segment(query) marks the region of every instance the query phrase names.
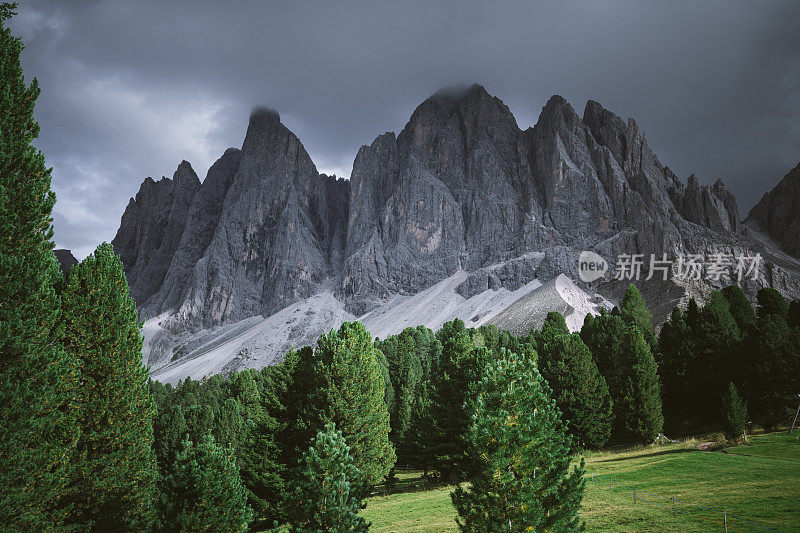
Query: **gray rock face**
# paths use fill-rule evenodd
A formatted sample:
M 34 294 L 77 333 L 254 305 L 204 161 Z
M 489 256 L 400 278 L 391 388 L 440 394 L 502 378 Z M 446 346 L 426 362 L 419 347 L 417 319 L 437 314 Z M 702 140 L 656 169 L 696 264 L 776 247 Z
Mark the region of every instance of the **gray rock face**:
M 73 255 L 69 249 L 55 249 L 54 252 L 56 258 L 58 262 L 63 275 L 63 276 L 67 276 L 70 270 L 74 265 L 78 264 L 78 261 Z
M 769 192 L 752 208 L 747 217 L 747 221 L 757 224 L 762 230 L 778 242 L 784 250 L 795 257 L 800 257 L 800 164 L 798 164 Z
M 524 137 L 507 107 L 478 85 L 463 92 L 439 92 L 419 106 L 400 135 L 385 134 L 361 149 L 355 161 L 351 179 L 350 216 L 347 246 L 348 253 L 338 293 L 347 299 L 350 310 L 359 314 L 392 294 L 416 292 L 462 268 L 470 270 L 522 254 L 528 244 L 542 244 L 547 238 L 541 230 L 539 204 L 536 199 Z
M 800 294 L 800 263 L 777 253 L 739 223 L 735 198 L 719 181 L 709 188 L 692 177 L 685 184 L 660 163 L 633 119 L 624 120 L 590 100 L 581 118 L 560 95 L 549 99 L 535 125 L 522 132 L 508 108 L 477 84 L 465 90 L 438 92 L 419 105 L 400 134 L 385 133 L 359 150 L 349 182 L 319 174 L 298 138 L 281 123 L 277 112 L 259 109 L 252 114 L 242 149 L 229 149 L 211 168 L 201 186 L 187 164 L 182 164 L 173 180 L 146 181 L 126 211 L 114 244 L 125 265 L 130 285 L 144 319 L 171 311 L 163 326 L 174 333 L 211 328 L 258 315 L 270 315 L 294 302 L 330 290 L 357 317 L 399 294 L 415 294 L 463 269 L 468 273 L 455 291 L 466 299 L 488 290 L 515 290 L 534 279 L 545 282 L 563 274 L 577 280 L 577 254 L 591 249 L 613 264 L 620 254 L 701 254 L 744 251 L 763 252 L 767 260 L 757 280 L 744 286 L 749 293 L 770 284 L 789 294 Z M 703 281 L 696 286 L 652 283 L 643 288 L 663 316 L 682 296 L 700 294 L 714 285 Z M 786 177 L 785 191 L 761 201 L 782 206 L 783 212 L 798 213 L 798 179 Z M 770 234 L 791 226 L 785 217 L 771 220 L 775 205 L 750 213 Z M 582 287 L 615 299 L 628 284 L 599 281 Z M 788 193 L 795 204 L 779 204 Z
M 225 205 L 225 199 L 229 188 L 238 169 L 241 153 L 238 149 L 230 148 L 224 154 L 209 170 L 206 178 L 198 190 L 187 217 L 186 227 L 179 246 L 174 255 L 164 280 L 158 291 L 144 303 L 143 313 L 146 317 L 159 314 L 162 310 L 178 308 L 182 303 L 191 281 L 195 267 L 204 255 L 214 235 Z
M 522 133 L 506 106 L 477 85 L 461 93 L 439 92 L 419 106 L 398 138 L 386 133 L 360 151 L 353 168 L 347 252 L 338 294 L 348 301 L 348 310 L 358 314 L 396 293 L 413 293 L 461 269 L 473 272 L 457 291 L 466 297 L 497 284 L 498 273 L 481 270 L 486 266 L 537 251 L 545 255 L 501 285 L 514 288 L 534 278 L 549 279 L 564 272 L 577 276 L 575 250 L 593 249 L 611 261 L 623 253 L 703 253 L 719 244 L 718 231 L 735 241 L 741 238 L 735 198 L 719 182 L 712 187 L 700 187 L 693 177 L 686 186 L 654 155 L 634 120 L 626 122 L 593 101 L 588 102 L 582 119 L 561 96 L 553 96 L 546 104 L 535 126 Z
M 689 178 L 687 185 L 675 179 L 676 186 L 669 189 L 670 195 L 677 209 L 686 220 L 712 229 L 716 231 L 737 231 L 741 228 L 736 200 L 730 191 L 726 190 L 722 181 L 718 179 L 712 187 L 700 186 L 696 177 L 693 173 Z M 664 170 L 669 172 L 668 168 Z
M 131 199 L 122 217 L 120 228 L 111 243 L 122 260 L 132 296 L 138 304 L 145 302 L 160 288 L 181 240 L 186 225 L 187 217 L 195 195 L 200 186 L 200 181 L 188 162 L 184 161 L 177 167 L 172 179 L 163 178 L 156 183 L 151 177 L 144 180 L 135 198 Z
M 260 108 L 252 113 L 242 150 L 229 149 L 211 168 L 194 201 L 183 210 L 181 232 L 169 232 L 169 262 L 163 263 L 168 254 L 156 255 L 158 268 L 146 266 L 154 263 L 152 249 L 161 250 L 160 242 L 151 246 L 149 239 L 164 224 L 163 205 L 171 205 L 165 185 L 146 182 L 124 216 L 117 238 L 130 282 L 144 316 L 153 316 L 171 309 L 175 312 L 168 325 L 176 330 L 206 328 L 260 314 L 267 315 L 299 299 L 310 296 L 318 291 L 319 284 L 339 270 L 344 252 L 349 182 L 319 174 L 299 140 L 281 124 L 278 113 Z

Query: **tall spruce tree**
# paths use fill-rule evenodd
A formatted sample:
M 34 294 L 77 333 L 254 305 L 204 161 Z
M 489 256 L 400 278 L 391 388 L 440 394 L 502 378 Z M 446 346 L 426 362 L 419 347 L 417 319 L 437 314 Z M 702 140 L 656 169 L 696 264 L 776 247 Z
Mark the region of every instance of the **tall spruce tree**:
M 661 387 L 654 355 L 641 330 L 632 323 L 626 324 L 621 314 L 601 312 L 598 316 L 593 317 L 587 316 L 581 331 L 581 337 L 595 357 L 598 368 L 607 381 L 613 403 L 614 417 L 614 427 L 611 437 L 628 441 L 645 442 L 652 441 L 663 428 L 663 416 L 661 400 Z
M 153 450 L 153 424 L 155 405 L 149 393 L 148 372 L 142 362 L 142 342 L 135 304 L 130 296 L 122 264 L 109 243 L 103 243 L 83 261 L 71 269 L 63 297 L 65 330 L 64 345 L 71 352 L 77 355 L 81 363 L 81 382 L 77 402 L 79 415 L 77 419 L 82 431 L 78 441 L 73 474 L 67 498 L 72 508 L 68 521 L 82 529 L 99 531 L 118 530 L 140 531 L 149 527 L 152 517 L 156 465 Z
M 718 420 L 717 413 L 706 407 L 716 405 L 726 390 L 730 381 L 734 379 L 739 379 L 743 371 L 741 343 L 741 334 L 735 318 L 731 313 L 727 299 L 718 291 L 713 291 L 699 312 L 698 319 L 690 332 L 694 351 L 694 364 L 690 371 L 694 381 L 689 385 L 697 391 L 697 403 L 693 406 L 695 411 L 701 414 L 700 418 L 708 422 Z
M 360 322 L 349 322 L 343 324 L 338 331 L 332 331 L 320 338 L 315 353 L 316 371 L 325 378 L 325 391 L 331 416 L 330 420 L 339 428 L 348 444 L 356 466 L 369 484 L 379 483 L 388 473 L 397 458 L 388 438 L 390 429 L 388 412 L 384 400 L 385 382 L 370 335 Z
M 554 338 L 542 346 L 538 352 L 538 369 L 552 390 L 553 396 L 576 446 L 591 448 L 599 448 L 607 442 L 611 433 L 613 417 L 611 397 L 605 380 L 598 370 L 589 350 L 577 334 L 566 334 Z
M 729 383 L 728 389 L 722 399 L 723 426 L 727 437 L 733 439 L 737 439 L 745 436 L 745 430 L 748 416 L 746 403 L 740 396 L 736 387 L 733 383 Z
M 216 443 L 211 435 L 207 433 L 197 445 L 187 439 L 183 441 L 182 448 L 163 483 L 158 531 L 186 533 L 204 531 L 227 532 L 246 532 L 252 518 L 252 511 L 247 505 L 246 491 L 242 484 L 232 448 L 224 448 Z
M 754 417 L 766 427 L 772 428 L 781 423 L 788 423 L 791 415 L 791 409 L 796 401 L 797 387 L 797 377 L 800 373 L 800 328 L 791 328 L 781 312 L 761 312 L 767 307 L 762 305 L 756 324 L 756 329 L 748 343 L 747 349 L 751 351 L 753 363 L 748 381 L 749 389 L 749 401 Z
M 426 458 L 420 438 L 428 432 L 423 428 L 430 418 L 428 411 L 431 373 L 431 366 L 441 352 L 441 344 L 431 330 L 423 326 L 407 328 L 402 332 L 376 344 L 386 356 L 391 379 L 391 390 L 394 398 L 389 408 L 392 431 L 390 435 L 396 449 L 399 463 L 425 467 Z
M 601 309 L 600 314 L 596 316 L 587 315 L 580 333 L 581 338 L 590 350 L 593 356 L 599 371 L 607 381 L 612 398 L 616 398 L 621 385 L 618 381 L 618 363 L 617 359 L 622 350 L 621 346 L 622 334 L 627 326 L 620 316 L 608 313 L 605 309 Z
M 69 463 L 79 435 L 73 405 L 77 384 L 77 358 L 59 346 L 62 329 L 59 312 L 60 302 L 53 285 L 61 276 L 53 252 L 51 212 L 56 198 L 50 189 L 51 171 L 45 165 L 44 156 L 31 144 L 40 131 L 34 119 L 34 106 L 40 91 L 36 79 L 26 86 L 20 61 L 23 44 L 6 26 L 17 4 L 1 3 L 0 8 L 0 166 L 0 406 L 0 455 L 4 459 L 0 472 L 0 523 L 11 530 L 38 531 L 56 528 L 65 520 L 67 511 L 62 500 L 67 484 Z
M 292 499 L 295 509 L 291 531 L 307 533 L 327 532 L 334 533 L 355 533 L 368 531 L 370 525 L 358 513 L 363 506 L 364 478 L 358 470 L 343 436 L 336 428 L 334 424 L 328 423 L 324 430 L 320 431 L 304 454 L 300 463 L 300 479 Z
M 389 440 L 389 415 L 385 401 L 385 377 L 379 361 L 379 351 L 374 347 L 370 335 L 360 322 L 346 322 L 337 330 L 332 330 L 319 339 L 315 350 L 306 348 L 287 356 L 288 371 L 291 376 L 291 383 L 281 401 L 287 408 L 283 416 L 284 434 L 280 436 L 280 446 L 284 451 L 281 460 L 288 468 L 293 468 L 303 450 L 314 436 L 329 422 L 334 423 L 346 440 L 357 468 L 370 484 L 380 483 L 396 461 L 395 451 Z
M 476 463 L 468 478 L 469 483 L 458 487 L 450 496 L 459 515 L 458 524 L 461 530 L 470 532 L 583 531 L 578 514 L 584 489 L 583 464 L 571 468 L 570 439 L 556 406 L 549 396 L 549 387 L 539 374 L 531 357 L 501 349 L 496 359 L 488 362 L 479 381 L 473 389 L 474 399 L 469 433 L 470 451 Z
M 696 388 L 695 361 L 696 355 L 694 346 L 691 341 L 692 337 L 690 329 L 685 318 L 685 314 L 676 305 L 669 318 L 662 327 L 658 340 L 658 366 L 663 388 L 663 407 L 665 415 L 668 420 L 684 418 L 697 415 L 693 408 L 697 403 L 696 399 L 701 392 Z
M 442 349 L 438 359 L 434 362 L 431 380 L 431 408 L 432 428 L 427 445 L 434 466 L 444 480 L 457 481 L 464 476 L 468 461 L 466 433 L 470 423 L 470 414 L 466 406 L 466 400 L 471 386 L 479 377 L 481 362 L 488 351 L 477 346 L 478 337 L 474 330 L 466 329 L 462 320 L 456 320 L 445 323 L 437 333 Z
M 154 422 L 154 451 L 156 455 L 156 462 L 160 472 L 163 474 L 166 468 L 171 467 L 180 449 L 180 444 L 188 433 L 188 429 L 181 405 L 172 405 L 160 412 Z
M 621 385 L 618 397 L 613 399 L 615 406 L 620 405 L 616 412 L 617 420 L 622 438 L 644 443 L 652 442 L 662 430 L 664 421 L 662 410 L 660 382 L 657 372 L 657 365 L 647 342 L 639 329 L 629 326 L 624 332 L 621 344 L 622 351 L 616 359 L 619 363 L 619 375 L 617 380 Z
M 751 304 L 744 292 L 738 285 L 731 285 L 722 289 L 722 294 L 729 304 L 729 309 L 739 328 L 744 333 L 753 327 L 755 323 L 755 313 Z
M 780 316 L 785 319 L 788 319 L 789 303 L 778 290 L 770 287 L 764 287 L 759 290 L 757 294 L 757 305 L 758 303 L 757 313 L 758 319 L 772 314 Z
M 546 349 L 547 345 L 553 343 L 560 338 L 571 333 L 562 314 L 556 311 L 550 311 L 547 315 L 541 329 L 537 331 L 533 332 L 533 336 L 537 353 Z
M 626 323 L 635 327 L 641 331 L 644 338 L 653 351 L 656 347 L 656 338 L 652 321 L 652 314 L 647 307 L 645 299 L 635 285 L 631 284 L 626 291 L 620 303 L 619 309 L 620 315 Z

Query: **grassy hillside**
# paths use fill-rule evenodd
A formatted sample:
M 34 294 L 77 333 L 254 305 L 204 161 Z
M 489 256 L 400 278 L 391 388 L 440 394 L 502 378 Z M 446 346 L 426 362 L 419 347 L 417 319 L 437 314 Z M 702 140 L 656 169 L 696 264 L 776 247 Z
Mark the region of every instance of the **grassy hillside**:
M 699 506 L 727 511 L 729 531 L 767 531 L 735 519 L 731 514 L 781 532 L 800 532 L 800 441 L 783 432 L 751 437 L 749 443 L 729 448 L 722 452 L 698 452 L 696 441 L 617 452 L 592 453 L 586 457 L 587 487 L 581 516 L 587 523 L 587 531 L 678 531 L 693 532 L 723 530 L 721 512 L 700 508 Z M 449 487 L 370 498 L 365 514 L 373 524 L 372 531 L 455 531 L 454 511 L 450 503 Z M 673 496 L 677 501 L 675 515 L 671 509 Z M 615 488 L 613 494 L 609 486 L 612 478 Z M 633 497 L 632 489 L 637 489 L 637 501 Z M 402 481 L 413 483 L 408 477 Z

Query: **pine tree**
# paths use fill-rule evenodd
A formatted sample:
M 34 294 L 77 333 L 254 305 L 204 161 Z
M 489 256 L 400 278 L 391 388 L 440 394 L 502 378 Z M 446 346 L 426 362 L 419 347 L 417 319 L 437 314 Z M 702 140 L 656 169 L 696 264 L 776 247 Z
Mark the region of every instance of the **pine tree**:
M 261 396 L 257 386 L 253 375 L 253 371 L 246 370 L 236 374 L 233 379 L 232 387 L 234 396 L 238 401 L 241 407 L 241 415 L 246 422 L 253 422 L 258 419 L 261 414 Z
M 649 346 L 641 332 L 637 328 L 627 327 L 623 334 L 621 345 L 622 350 L 617 359 L 619 363 L 619 376 L 616 380 L 622 384 L 617 398 L 613 398 L 614 405 L 619 407 L 616 412 L 617 421 L 624 436 L 636 442 L 652 442 L 662 430 L 664 421 L 662 409 L 660 384 L 655 360 Z
M 751 352 L 753 364 L 748 380 L 749 388 L 749 399 L 754 418 L 760 421 L 766 428 L 772 428 L 788 419 L 791 408 L 796 401 L 797 377 L 800 373 L 800 330 L 789 326 L 785 318 L 779 312 L 759 313 L 754 333 L 748 341 L 747 350 Z
M 176 532 L 197 532 L 201 531 L 242 532 L 247 531 L 253 513 L 247 505 L 246 491 L 241 481 L 232 448 L 224 448 L 216 444 L 212 436 L 207 434 L 197 446 L 188 439 L 183 441 L 182 448 L 163 483 L 163 492 L 161 502 L 159 531 Z
M 229 446 L 235 449 L 241 445 L 244 438 L 247 427 L 247 423 L 242 415 L 242 408 L 240 403 L 236 398 L 228 397 L 223 403 L 214 421 L 214 431 L 215 441 L 224 446 Z
M 612 398 L 615 403 L 622 385 L 619 379 L 619 357 L 623 350 L 621 345 L 623 334 L 627 326 L 620 316 L 609 314 L 605 309 L 601 309 L 600 315 L 594 316 L 588 315 L 585 319 L 580 335 L 592 354 L 600 372 L 606 380 Z M 615 405 L 615 409 L 620 406 Z
M 723 415 L 723 419 L 726 436 L 731 439 L 737 439 L 744 436 L 745 429 L 748 417 L 746 404 L 739 395 L 738 390 L 733 383 L 730 383 L 726 392 L 722 399 Z
M 370 484 L 379 483 L 388 473 L 397 458 L 388 437 L 390 429 L 389 416 L 385 401 L 385 377 L 379 361 L 379 351 L 374 347 L 369 334 L 360 322 L 346 322 L 338 330 L 332 330 L 319 339 L 315 350 L 306 348 L 287 356 L 286 361 L 291 383 L 281 401 L 287 408 L 282 416 L 283 434 L 279 436 L 282 464 L 293 469 L 303 449 L 328 422 L 333 422 L 344 436 L 357 467 Z
M 733 379 L 738 379 L 743 373 L 741 342 L 741 334 L 734 317 L 730 312 L 727 300 L 720 291 L 712 291 L 704 306 L 700 309 L 698 319 L 690 332 L 692 344 L 695 350 L 693 367 L 691 369 L 692 382 L 689 386 L 699 392 L 694 409 L 704 419 L 709 422 L 717 420 L 717 416 L 713 409 L 706 407 L 718 404 L 720 398 L 727 389 L 727 384 Z
M 778 290 L 768 287 L 764 287 L 757 292 L 757 302 L 758 306 L 757 313 L 758 318 L 762 318 L 768 315 L 772 314 L 780 316 L 785 319 L 788 319 L 789 303 Z
M 439 357 L 434 363 L 431 376 L 431 414 L 432 428 L 427 445 L 434 466 L 444 480 L 457 481 L 464 476 L 468 461 L 466 450 L 466 436 L 470 421 L 470 414 L 466 407 L 466 399 L 471 386 L 479 377 L 481 361 L 487 354 L 486 348 L 478 348 L 475 331 L 467 329 L 462 320 L 456 320 L 445 323 L 437 333 L 437 338 L 443 347 Z
M 32 144 L 40 131 L 32 113 L 40 91 L 36 79 L 26 86 L 20 61 L 23 45 L 20 39 L 13 36 L 6 25 L 17 4 L 1 3 L 0 8 L 0 169 L 0 406 L 0 455 L 4 464 L 0 471 L 0 523 L 11 530 L 38 531 L 58 527 L 64 520 L 68 511 L 61 500 L 66 490 L 69 465 L 79 434 L 72 405 L 77 387 L 77 359 L 59 346 L 62 329 L 59 310 L 60 302 L 53 285 L 62 277 L 53 252 L 51 212 L 56 198 L 50 189 L 51 169 L 46 167 L 44 157 Z
M 696 406 L 701 392 L 696 385 L 698 378 L 695 372 L 696 364 L 696 350 L 692 342 L 691 331 L 687 323 L 685 314 L 676 305 L 669 318 L 664 324 L 659 335 L 657 353 L 659 374 L 662 380 L 663 392 L 663 407 L 665 416 L 668 420 L 675 419 L 684 419 L 696 415 Z
M 135 305 L 129 294 L 122 264 L 110 244 L 104 243 L 92 254 L 71 269 L 63 298 L 65 329 L 64 347 L 78 356 L 81 363 L 81 382 L 78 399 L 79 423 L 82 433 L 78 442 L 73 474 L 67 500 L 74 506 L 68 521 L 82 528 L 101 531 L 112 529 L 136 531 L 148 527 L 152 520 L 152 506 L 156 469 L 153 447 L 153 424 L 155 405 L 149 393 L 148 372 L 142 363 L 142 341 Z
M 283 364 L 266 367 L 260 371 L 259 387 L 261 394 L 261 414 L 249 431 L 247 441 L 241 450 L 240 456 L 242 477 L 248 491 L 248 502 L 253 508 L 255 518 L 250 528 L 265 529 L 276 521 L 282 521 L 285 517 L 283 506 L 285 496 L 288 491 L 287 485 L 288 465 L 283 463 L 283 453 L 279 436 L 284 431 L 283 418 L 286 409 L 280 399 L 289 386 L 290 376 Z
M 387 387 L 387 407 L 390 413 L 391 437 L 400 463 L 425 467 L 426 457 L 421 448 L 423 442 L 418 439 L 427 434 L 427 430 L 422 430 L 425 418 L 430 419 L 428 411 L 431 373 L 431 366 L 441 353 L 441 344 L 431 330 L 423 326 L 405 328 L 399 335 L 390 336 L 385 341 L 376 341 L 376 346 L 385 356 L 387 360 L 390 382 Z
M 343 434 L 358 469 L 370 484 L 378 483 L 386 476 L 396 460 L 395 452 L 389 441 L 389 416 L 384 399 L 385 383 L 370 335 L 360 322 L 343 323 L 338 331 L 332 331 L 320 338 L 315 353 L 316 371 L 325 377 L 327 402 L 331 412 L 331 420 Z
M 598 370 L 589 350 L 577 334 L 570 334 L 557 337 L 543 345 L 538 354 L 538 369 L 552 390 L 556 404 L 562 413 L 562 418 L 567 425 L 576 445 L 591 448 L 598 448 L 604 445 L 610 436 L 613 418 L 611 397 L 605 380 Z
M 328 423 L 324 430 L 319 432 L 300 462 L 301 478 L 292 500 L 296 508 L 292 526 L 292 531 L 309 532 L 351 533 L 368 531 L 370 525 L 358 513 L 364 505 L 363 498 L 365 490 L 361 485 L 364 478 L 358 470 L 343 436 L 336 428 L 334 424 Z
M 419 391 L 423 376 L 422 362 L 416 351 L 416 344 L 414 343 L 405 348 L 402 358 L 396 400 L 395 418 L 391 427 L 395 433 L 395 441 L 404 445 L 406 435 L 412 419 L 414 403 Z
M 736 322 L 739 329 L 744 332 L 753 327 L 755 323 L 755 313 L 751 304 L 744 292 L 738 285 L 731 285 L 722 289 L 722 294 L 728 302 L 730 312 Z
M 648 309 L 644 298 L 635 285 L 631 284 L 624 295 L 619 307 L 620 315 L 626 323 L 635 327 L 641 331 L 644 338 L 653 351 L 656 347 L 656 339 L 652 322 L 652 314 Z
M 542 329 L 533 333 L 535 344 L 535 348 L 538 354 L 549 344 L 554 342 L 559 338 L 570 334 L 570 331 L 562 314 L 555 311 L 549 311 L 541 328 Z
M 187 436 L 188 429 L 181 405 L 171 405 L 168 410 L 159 413 L 154 423 L 154 451 L 156 455 L 156 462 L 161 474 L 172 465 L 180 449 L 181 443 Z
M 663 417 L 661 401 L 661 388 L 655 358 L 640 328 L 625 322 L 621 315 L 602 312 L 597 317 L 587 317 L 581 332 L 581 337 L 595 357 L 598 369 L 605 378 L 613 401 L 614 417 L 614 428 L 611 435 L 622 439 L 643 442 L 652 441 L 663 428 Z
M 299 350 L 287 353 L 281 366 L 288 376 L 286 389 L 280 393 L 279 401 L 283 408 L 278 414 L 280 430 L 276 433 L 276 440 L 280 451 L 279 462 L 287 471 L 287 482 L 293 482 L 296 475 L 295 468 L 310 442 L 326 423 L 325 419 L 330 420 L 331 413 L 327 405 L 327 398 L 325 390 L 325 376 L 316 373 L 314 353 L 312 347 L 306 346 Z
M 283 517 L 282 501 L 286 490 L 284 479 L 285 469 L 278 461 L 279 453 L 275 437 L 279 427 L 275 418 L 266 413 L 262 413 L 249 429 L 242 444 L 237 451 L 237 461 L 241 464 L 240 473 L 244 485 L 247 491 L 247 502 L 252 507 L 255 517 L 254 524 L 264 528 Z
M 578 515 L 584 488 L 583 463 L 571 469 L 570 440 L 555 403 L 549 398 L 549 388 L 537 371 L 533 358 L 501 349 L 497 357 L 486 364 L 482 377 L 473 390 L 474 398 L 469 437 L 471 453 L 477 462 L 470 474 L 467 484 L 459 486 L 450 496 L 459 515 L 458 525 L 462 531 L 479 532 L 556 531 L 583 531 Z

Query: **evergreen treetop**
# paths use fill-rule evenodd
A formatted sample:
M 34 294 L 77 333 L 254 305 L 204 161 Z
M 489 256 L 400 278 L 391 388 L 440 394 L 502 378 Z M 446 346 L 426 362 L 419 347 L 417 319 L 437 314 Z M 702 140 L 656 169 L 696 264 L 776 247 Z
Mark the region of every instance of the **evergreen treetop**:
M 654 329 L 652 322 L 653 317 L 642 294 L 635 285 L 631 284 L 626 291 L 620 303 L 619 308 L 620 314 L 625 322 L 639 329 L 644 337 L 645 340 L 653 350 L 656 346 L 656 339 Z
M 571 467 L 570 440 L 555 403 L 549 397 L 550 389 L 536 369 L 535 362 L 530 357 L 501 349 L 497 357 L 487 363 L 480 379 L 473 388 L 474 400 L 469 434 L 470 452 L 477 460 L 468 478 L 468 484 L 457 487 L 452 494 L 453 503 L 459 515 L 458 524 L 462 531 L 478 532 L 557 531 L 581 531 L 584 527 L 578 516 L 584 488 L 583 465 Z
M 296 507 L 292 530 L 304 533 L 355 533 L 368 531 L 370 525 L 358 513 L 364 506 L 362 499 L 365 490 L 360 485 L 364 478 L 358 470 L 343 436 L 336 428 L 334 424 L 328 423 L 323 431 L 319 432 L 302 458 L 300 465 L 301 473 L 298 485 L 292 499 Z
M 246 492 L 241 482 L 232 449 L 220 447 L 210 434 L 206 434 L 198 445 L 185 438 L 170 472 L 163 481 L 163 491 L 160 509 L 159 531 L 176 532 L 215 531 L 224 532 L 246 532 L 252 518 L 252 510 L 247 506 Z

